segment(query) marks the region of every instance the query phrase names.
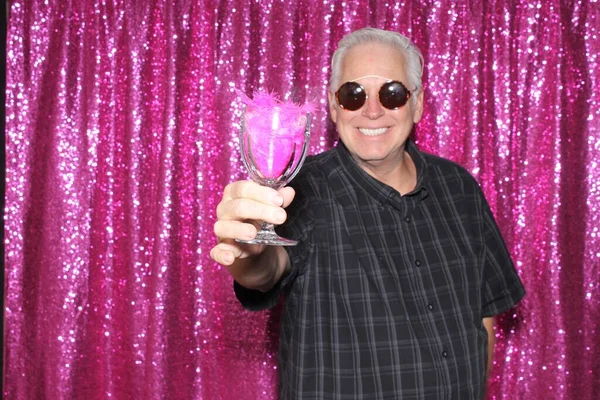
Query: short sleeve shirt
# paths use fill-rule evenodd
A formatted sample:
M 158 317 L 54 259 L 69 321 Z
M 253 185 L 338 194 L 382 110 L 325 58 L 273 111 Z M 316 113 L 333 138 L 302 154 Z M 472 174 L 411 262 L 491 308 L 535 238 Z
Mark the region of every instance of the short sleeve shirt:
M 419 151 L 415 144 L 408 140 L 406 150 L 417 167 L 417 186 L 405 196 L 361 170 L 341 141 L 333 150 L 308 158 L 301 171 L 291 184 L 296 189 L 296 197 L 287 210 L 289 220 L 277 229 L 279 234 L 300 241 L 297 246 L 287 248 L 293 269 L 268 294 L 234 285 L 237 297 L 247 309 L 260 310 L 274 306 L 282 293 L 285 298 L 280 337 L 279 360 L 279 399 L 481 399 L 484 393 L 487 359 L 487 333 L 481 319 L 501 313 L 516 305 L 525 292 L 489 207 L 477 182 L 465 169 L 450 161 Z

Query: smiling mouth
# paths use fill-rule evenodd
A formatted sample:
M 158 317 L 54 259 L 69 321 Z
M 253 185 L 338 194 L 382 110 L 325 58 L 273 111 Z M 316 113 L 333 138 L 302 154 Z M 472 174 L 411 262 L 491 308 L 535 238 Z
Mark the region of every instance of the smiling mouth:
M 358 128 L 361 133 L 362 134 L 368 136 L 377 136 L 381 135 L 387 131 L 388 130 L 387 126 L 382 128 L 378 128 L 374 129 L 368 128 Z

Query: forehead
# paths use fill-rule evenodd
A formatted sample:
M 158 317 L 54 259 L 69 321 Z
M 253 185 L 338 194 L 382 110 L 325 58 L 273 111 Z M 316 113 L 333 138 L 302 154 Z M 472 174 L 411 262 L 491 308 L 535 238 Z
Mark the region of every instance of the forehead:
M 405 66 L 404 58 L 402 53 L 392 46 L 379 43 L 366 43 L 354 47 L 348 50 L 342 62 L 341 77 L 342 82 L 353 80 L 360 77 L 370 75 L 376 75 L 395 80 L 406 81 Z

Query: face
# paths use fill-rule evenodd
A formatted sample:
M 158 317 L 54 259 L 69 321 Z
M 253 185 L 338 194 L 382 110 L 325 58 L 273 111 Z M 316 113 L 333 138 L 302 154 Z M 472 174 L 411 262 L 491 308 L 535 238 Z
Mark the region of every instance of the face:
M 350 49 L 344 57 L 341 70 L 340 84 L 363 77 L 357 81 L 364 87 L 368 97 L 364 105 L 356 111 L 349 111 L 341 108 L 337 103 L 334 93 L 328 92 L 329 99 L 330 115 L 337 128 L 340 138 L 363 169 L 376 176 L 378 170 L 388 170 L 396 167 L 402 162 L 405 143 L 413 127 L 421 118 L 423 110 L 423 96 L 422 91 L 418 93 L 416 102 L 411 98 L 404 106 L 394 110 L 385 109 L 379 102 L 378 93 L 381 86 L 388 80 L 400 80 L 410 91 L 415 89 L 408 82 L 402 53 L 387 45 L 376 43 L 357 45 Z

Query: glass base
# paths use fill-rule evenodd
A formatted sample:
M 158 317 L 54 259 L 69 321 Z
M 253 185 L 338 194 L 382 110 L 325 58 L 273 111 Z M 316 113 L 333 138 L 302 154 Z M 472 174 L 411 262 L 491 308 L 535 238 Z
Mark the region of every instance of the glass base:
M 241 240 L 237 239 L 235 240 L 241 243 L 269 245 L 278 246 L 293 246 L 297 245 L 297 241 L 284 238 L 277 235 L 274 231 L 264 230 L 260 230 L 257 234 L 255 238 L 251 240 Z

